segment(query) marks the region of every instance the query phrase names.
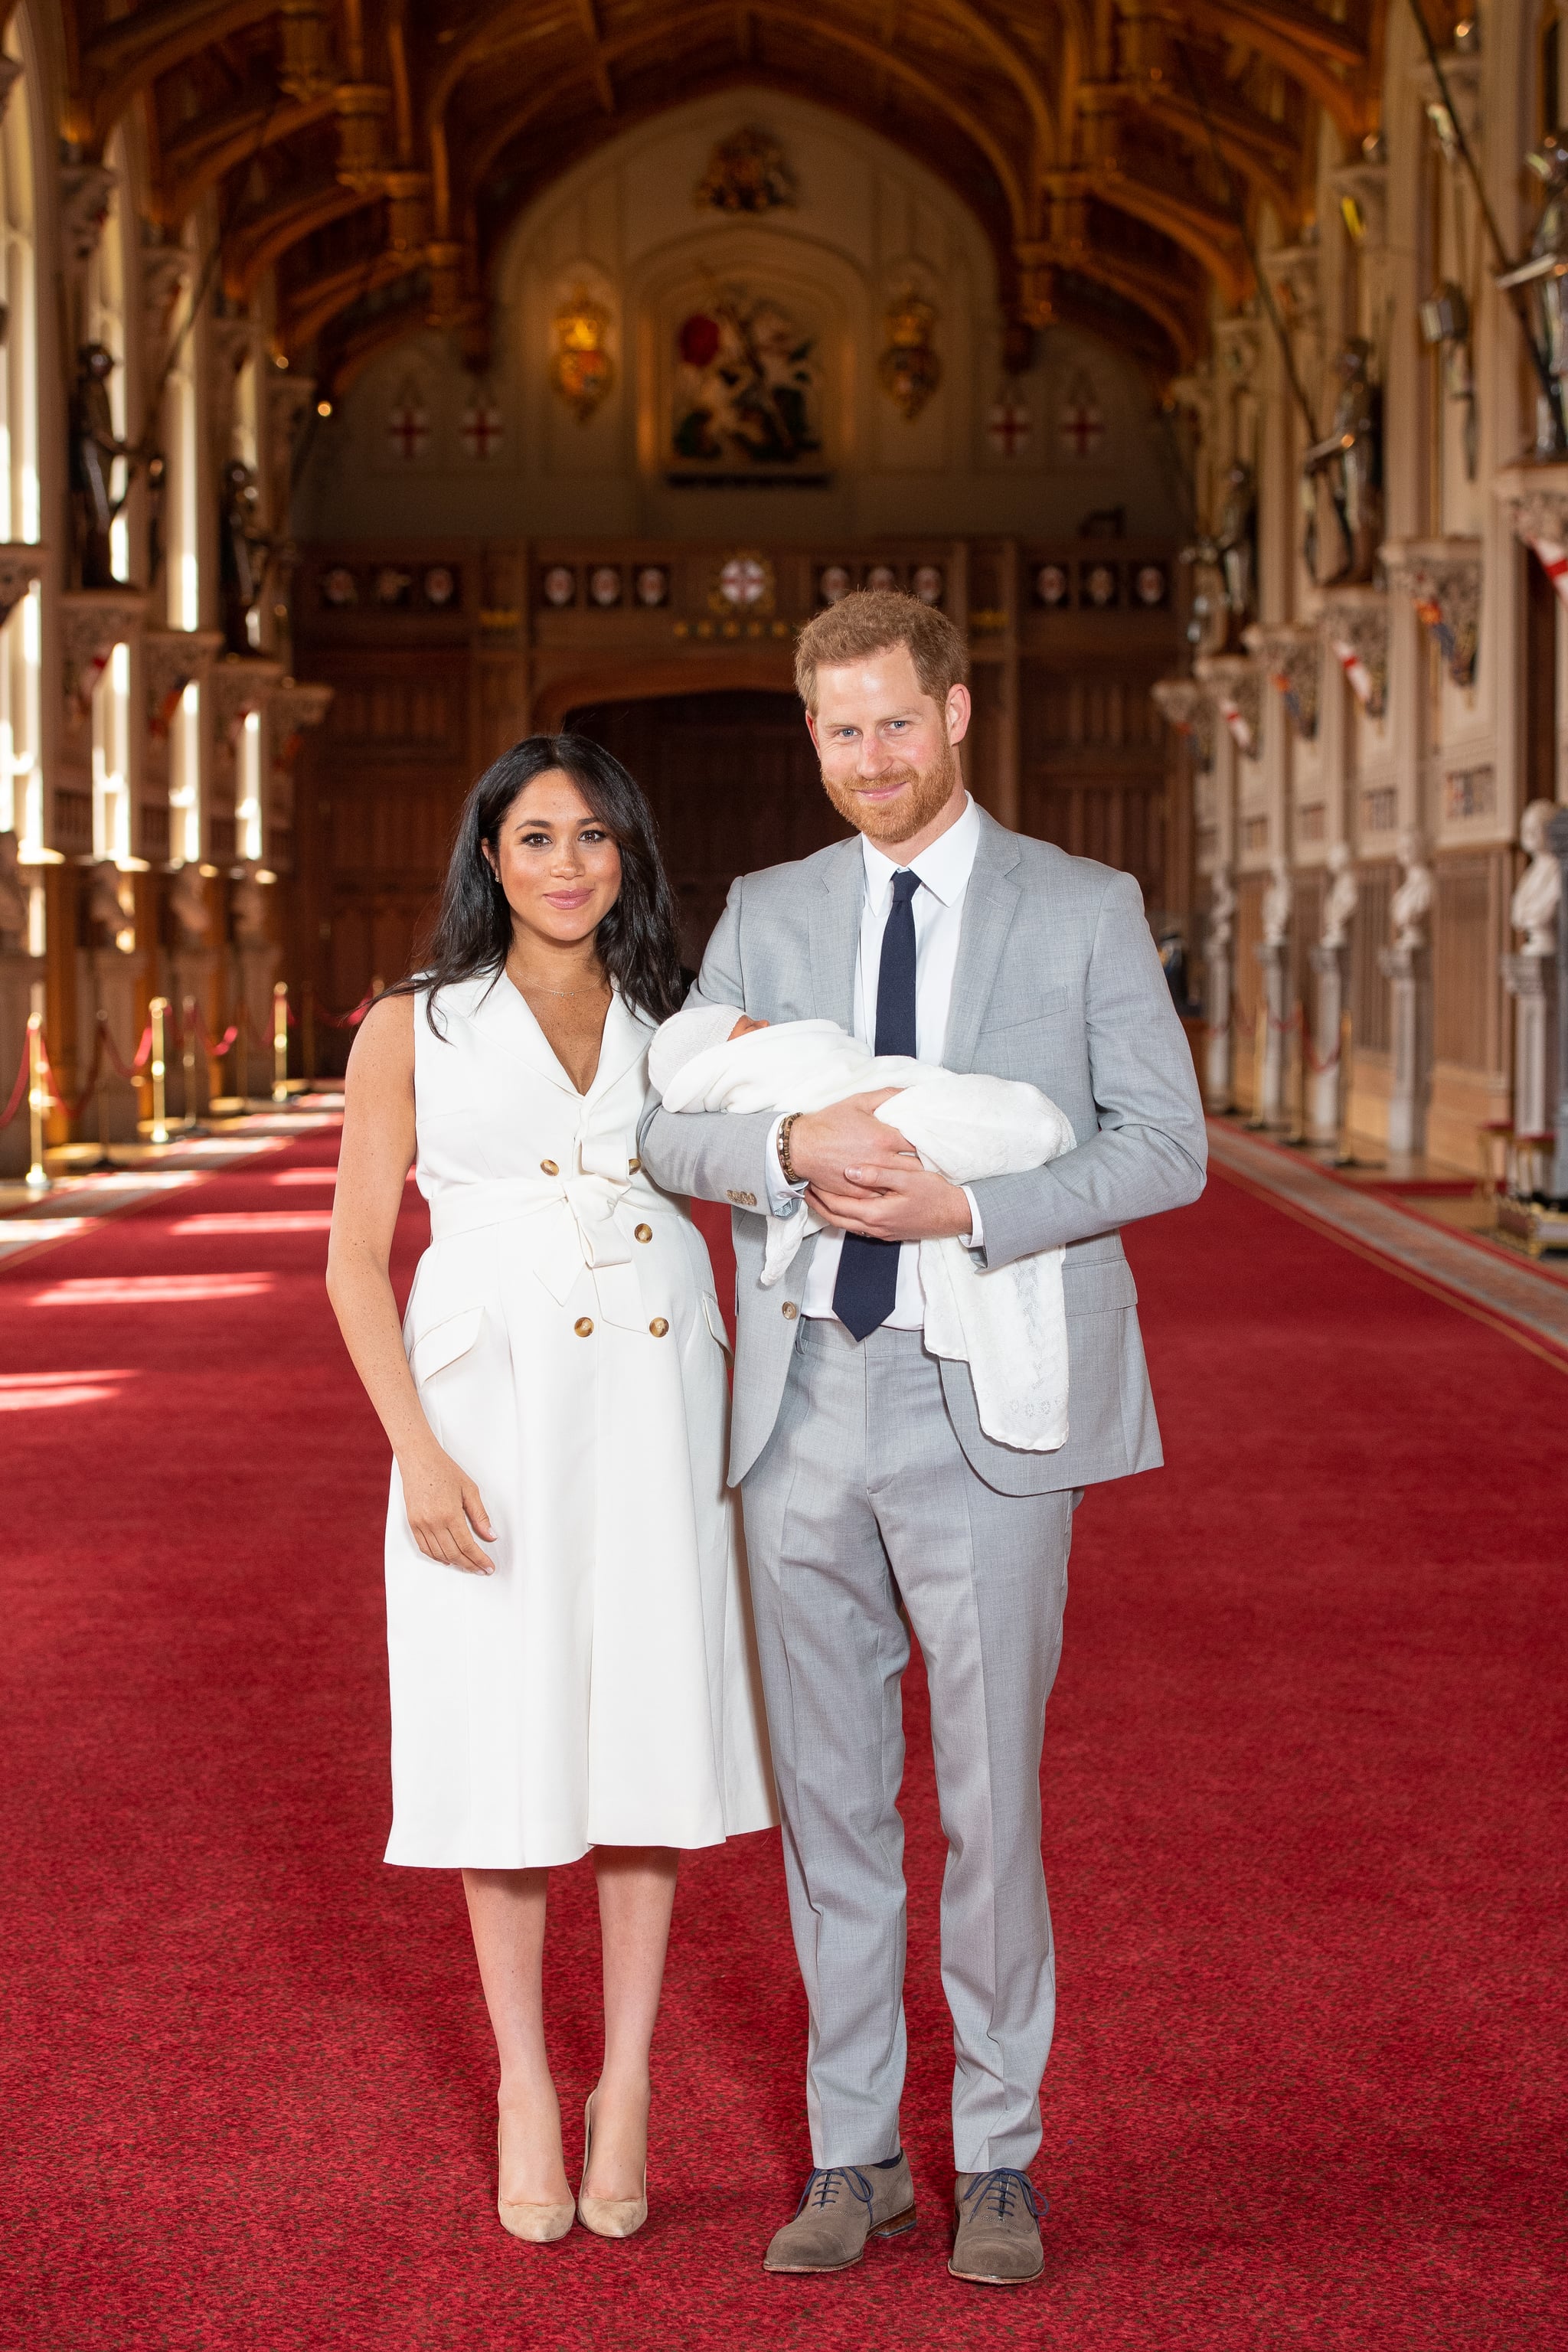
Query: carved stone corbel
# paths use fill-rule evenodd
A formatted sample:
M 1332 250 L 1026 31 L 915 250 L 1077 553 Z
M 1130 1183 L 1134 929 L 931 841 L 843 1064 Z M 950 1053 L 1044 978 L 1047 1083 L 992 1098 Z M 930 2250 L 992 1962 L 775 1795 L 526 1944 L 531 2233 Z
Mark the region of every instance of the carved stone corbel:
M 0 543 L 0 627 L 34 583 L 46 574 L 48 560 L 47 550 L 38 543 Z
M 1179 677 L 1156 681 L 1150 689 L 1152 701 L 1167 723 L 1193 740 L 1199 764 L 1206 772 L 1213 764 L 1215 707 L 1208 689 L 1194 678 Z
M 1467 689 L 1473 682 L 1478 647 L 1481 587 L 1481 557 L 1479 538 L 1452 536 L 1436 540 L 1388 541 L 1380 551 L 1393 588 L 1412 597 L 1417 615 L 1441 651 L 1449 679 Z
M 259 658 L 234 657 L 216 663 L 210 669 L 205 690 L 212 708 L 216 738 L 219 746 L 231 753 L 247 714 L 262 709 L 282 677 L 280 664 Z
M 82 268 L 95 256 L 113 200 L 119 177 L 111 168 L 100 163 L 87 163 L 64 165 L 60 176 L 60 228 L 67 251 L 74 263 Z
M 165 737 L 181 698 L 191 682 L 203 682 L 223 641 L 221 632 L 148 629 L 143 634 L 143 668 L 149 730 L 157 740 Z
M 1386 707 L 1390 616 L 1387 594 L 1378 588 L 1355 586 L 1325 593 L 1319 607 L 1318 626 L 1341 665 L 1350 687 L 1369 717 L 1381 720 Z
M 144 593 L 121 590 L 73 590 L 61 593 L 59 605 L 63 658 L 63 684 L 68 732 L 81 725 L 90 710 L 94 690 L 116 645 L 134 639 L 144 621 L 147 600 Z
M 1194 665 L 1194 676 L 1211 693 L 1219 716 L 1243 756 L 1255 761 L 1261 759 L 1265 678 L 1263 666 L 1253 656 L 1236 655 L 1201 656 Z
M 267 709 L 273 731 L 274 758 L 286 756 L 283 747 L 297 745 L 297 739 L 304 730 L 321 724 L 337 689 L 325 683 L 302 682 L 286 677 L 267 697 Z
M 1556 478 L 1544 485 L 1531 481 L 1527 468 L 1510 468 L 1498 481 L 1498 492 L 1508 508 L 1513 534 L 1536 554 L 1561 600 L 1568 605 L 1568 467 L 1555 467 L 1540 469 Z
M 1261 661 L 1272 683 L 1283 698 L 1298 740 L 1309 743 L 1316 739 L 1320 713 L 1322 640 L 1320 629 L 1310 624 L 1298 623 L 1268 627 L 1254 624 L 1243 634 L 1247 649 Z

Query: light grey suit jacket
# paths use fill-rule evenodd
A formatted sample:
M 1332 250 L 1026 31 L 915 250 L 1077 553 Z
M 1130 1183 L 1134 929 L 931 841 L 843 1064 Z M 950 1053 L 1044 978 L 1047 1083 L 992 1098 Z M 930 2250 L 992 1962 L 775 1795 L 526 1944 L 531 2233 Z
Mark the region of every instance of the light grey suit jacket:
M 1193 1065 L 1132 877 L 1005 829 L 982 813 L 980 843 L 966 895 L 942 1063 L 1036 1084 L 1068 1116 L 1078 1148 L 1036 1171 L 978 1181 L 985 1265 L 997 1268 L 1037 1249 L 1068 1244 L 1064 1269 L 1069 1345 L 1069 1439 L 1056 1454 L 1027 1453 L 990 1441 L 980 1428 L 967 1365 L 943 1360 L 940 1368 L 949 1412 L 971 1465 L 995 1490 L 1020 1495 L 1078 1487 L 1157 1465 L 1163 1457 L 1120 1226 L 1194 1200 L 1204 1186 L 1207 1139 Z M 865 877 L 859 838 L 736 880 L 705 955 L 693 999 L 731 1003 L 769 1023 L 825 1016 L 849 1029 Z M 760 1455 L 774 1428 L 799 1324 L 797 1311 L 815 1241 L 805 1244 L 778 1286 L 762 1290 L 768 1115 L 669 1114 L 656 1105 L 644 1119 L 639 1148 L 647 1172 L 667 1191 L 734 1204 L 738 1339 L 730 1475 L 737 1485 Z

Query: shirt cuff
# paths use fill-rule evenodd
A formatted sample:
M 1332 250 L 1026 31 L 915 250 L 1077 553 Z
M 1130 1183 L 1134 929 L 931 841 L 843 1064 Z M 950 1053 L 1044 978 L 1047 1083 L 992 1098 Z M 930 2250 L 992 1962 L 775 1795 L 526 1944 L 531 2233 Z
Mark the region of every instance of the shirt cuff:
M 806 1188 L 804 1182 L 791 1186 L 784 1178 L 779 1150 L 779 1139 L 784 1118 L 782 1115 L 774 1123 L 768 1135 L 764 1156 L 764 1177 L 769 1213 L 774 1216 L 788 1218 L 797 1213 Z
M 984 1229 L 982 1214 L 974 1192 L 970 1185 L 963 1185 L 962 1189 L 969 1204 L 971 1214 L 971 1228 L 967 1234 L 959 1237 L 963 1246 L 977 1252 L 984 1248 Z

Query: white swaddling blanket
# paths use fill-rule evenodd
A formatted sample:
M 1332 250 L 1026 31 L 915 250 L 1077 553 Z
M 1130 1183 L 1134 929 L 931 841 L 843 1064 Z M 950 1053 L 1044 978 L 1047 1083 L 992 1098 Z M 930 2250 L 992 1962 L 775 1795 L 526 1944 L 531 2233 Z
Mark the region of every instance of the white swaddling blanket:
M 809 1112 L 882 1087 L 901 1090 L 875 1114 L 910 1143 L 923 1164 L 956 1184 L 1037 1167 L 1073 1148 L 1076 1139 L 1067 1117 L 1035 1087 L 983 1074 L 957 1074 L 906 1057 L 879 1056 L 831 1021 L 807 1019 L 760 1029 L 730 1042 L 739 1009 L 702 1004 L 664 1023 L 650 1049 L 649 1076 L 669 1112 Z M 1068 1436 L 1068 1349 L 1061 1248 L 1038 1252 L 993 1272 L 984 1271 L 956 1237 L 919 1243 L 926 1345 L 934 1355 L 968 1363 L 981 1426 L 989 1438 L 1026 1451 L 1056 1451 Z M 768 1214 L 763 1285 L 775 1284 L 820 1221 L 804 1202 L 801 1213 L 785 1219 Z

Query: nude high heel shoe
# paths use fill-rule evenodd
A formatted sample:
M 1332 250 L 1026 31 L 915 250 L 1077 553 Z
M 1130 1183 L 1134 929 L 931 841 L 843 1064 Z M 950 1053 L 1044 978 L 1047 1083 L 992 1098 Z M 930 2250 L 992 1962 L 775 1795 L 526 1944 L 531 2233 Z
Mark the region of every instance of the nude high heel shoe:
M 637 2200 L 608 2200 L 593 2197 L 584 2189 L 580 2191 L 576 2211 L 584 2228 L 604 2238 L 625 2239 L 634 2234 L 647 2222 L 647 2171 L 645 2163 L 642 2193 Z M 584 2146 L 583 2176 L 585 2182 L 591 2152 L 594 2095 L 590 2095 L 584 2112 Z
M 497 2212 L 502 2226 L 516 2238 L 533 2243 L 550 2243 L 563 2239 L 569 2231 L 576 2211 L 573 2202 L 506 2201 L 500 2197 L 498 2181 Z M 500 2149 L 500 2126 L 498 2120 L 498 2171 Z

